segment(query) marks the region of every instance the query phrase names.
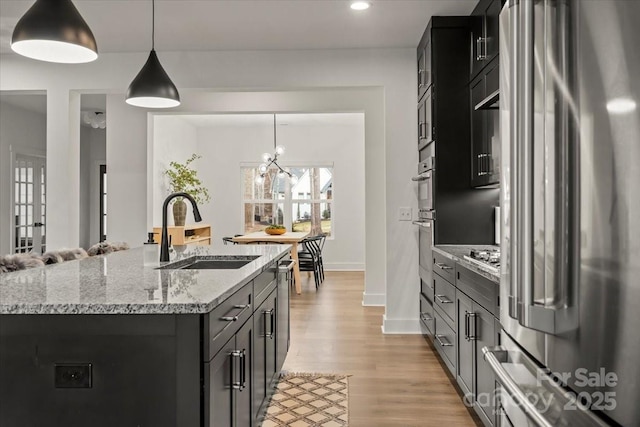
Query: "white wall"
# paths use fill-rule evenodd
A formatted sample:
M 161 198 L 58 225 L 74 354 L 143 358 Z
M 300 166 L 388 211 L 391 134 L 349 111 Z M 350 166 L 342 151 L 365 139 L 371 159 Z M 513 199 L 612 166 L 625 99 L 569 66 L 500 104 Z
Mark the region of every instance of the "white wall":
M 155 116 L 154 121 L 153 160 L 150 169 L 150 177 L 153 181 L 153 227 L 160 227 L 162 223 L 162 206 L 167 195 L 171 193 L 167 178 L 163 174 L 169 167 L 171 161 L 183 163 L 195 153 L 198 153 L 198 146 L 197 131 L 195 127 L 180 116 Z M 197 172 L 203 160 L 196 160 L 192 165 Z M 192 219 L 191 206 L 187 202 L 188 210 L 187 224 Z M 171 207 L 169 207 L 168 224 L 173 226 L 173 217 L 171 213 Z M 148 232 L 153 231 L 150 226 Z
M 11 160 L 15 152 L 32 155 L 46 156 L 46 115 L 27 110 L 4 102 L 0 102 L 0 255 L 10 253 L 13 222 L 13 207 L 10 188 L 13 181 L 11 166 Z
M 100 190 L 100 165 L 106 163 L 106 129 L 96 129 L 86 126 L 81 126 L 80 133 L 80 225 L 80 246 L 86 248 L 100 241 L 100 199 L 101 195 Z
M 180 90 L 183 103 L 175 112 L 230 112 L 361 111 L 365 112 L 366 254 L 365 304 L 386 304 L 385 332 L 419 331 L 418 312 L 417 235 L 410 223 L 397 221 L 396 212 L 399 206 L 417 207 L 415 190 L 410 181 L 417 164 L 417 140 L 415 48 L 401 49 L 359 49 L 288 51 L 199 52 L 160 52 L 160 61 Z M 107 112 L 109 119 L 107 147 L 109 206 L 119 208 L 109 215 L 109 229 L 116 238 L 136 243 L 153 221 L 151 213 L 147 218 L 146 203 L 151 203 L 152 196 L 145 182 L 147 161 L 152 159 L 146 149 L 147 137 L 153 138 L 152 126 L 148 125 L 147 111 L 130 107 L 124 103 L 124 92 L 144 62 L 149 52 L 122 54 L 102 54 L 96 62 L 77 66 L 42 63 L 9 54 L 0 56 L 0 90 L 46 90 L 48 95 L 48 115 L 57 110 L 56 119 L 65 114 L 72 120 L 74 113 L 79 121 L 79 109 L 72 100 L 74 91 L 107 92 Z M 47 129 L 47 147 L 63 146 L 69 155 L 48 164 L 48 173 L 54 174 L 79 161 L 75 156 L 73 126 L 55 119 Z M 55 218 L 60 229 L 58 237 L 61 243 L 65 230 L 69 246 L 77 241 L 78 220 L 73 209 L 67 209 Z M 78 205 L 77 191 L 55 192 L 62 203 Z M 72 174 L 63 175 L 62 182 L 69 184 Z
M 333 165 L 334 177 L 333 209 L 334 234 L 327 240 L 323 254 L 326 268 L 338 270 L 364 270 L 365 256 L 364 114 L 345 114 L 338 120 L 338 114 L 320 114 L 326 122 L 320 123 L 301 122 L 294 119 L 288 126 L 278 126 L 277 143 L 285 146 L 286 150 L 279 162 L 282 166 L 318 164 Z M 260 115 L 251 125 L 222 123 L 214 126 L 205 124 L 198 127 L 198 141 L 197 152 L 204 157 L 198 161 L 198 175 L 209 190 L 213 200 L 199 208 L 205 222 L 212 224 L 214 239 L 243 232 L 240 165 L 250 163 L 259 163 L 263 152 L 273 152 L 273 127 L 271 115 Z M 154 144 L 154 156 L 158 162 L 158 132 L 168 133 L 161 130 L 159 116 L 156 120 Z M 153 205 L 155 222 L 160 214 L 161 201 L 156 200 Z M 287 122 L 287 114 L 278 115 L 278 122 Z M 334 124 L 328 116 L 335 116 Z

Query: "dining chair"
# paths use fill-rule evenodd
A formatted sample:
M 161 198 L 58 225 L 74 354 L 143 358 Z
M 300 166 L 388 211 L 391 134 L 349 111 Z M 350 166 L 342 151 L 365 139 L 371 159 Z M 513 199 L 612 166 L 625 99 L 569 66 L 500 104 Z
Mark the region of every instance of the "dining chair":
M 324 279 L 324 273 L 322 270 L 321 255 L 320 242 L 323 238 L 323 236 L 312 236 L 304 239 L 299 242 L 303 245 L 303 250 L 298 252 L 299 271 L 304 271 L 313 272 L 316 288 L 317 290 Z

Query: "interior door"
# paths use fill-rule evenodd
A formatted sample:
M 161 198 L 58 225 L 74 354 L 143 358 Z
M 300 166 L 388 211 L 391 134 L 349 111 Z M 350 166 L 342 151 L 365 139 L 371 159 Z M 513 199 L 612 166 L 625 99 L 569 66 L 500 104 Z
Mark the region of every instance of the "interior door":
M 30 252 L 41 254 L 46 251 L 46 184 L 45 157 L 27 155 L 16 153 L 15 157 L 13 178 L 14 184 L 13 204 L 14 220 L 14 235 L 12 241 L 12 250 L 16 253 L 23 253 Z

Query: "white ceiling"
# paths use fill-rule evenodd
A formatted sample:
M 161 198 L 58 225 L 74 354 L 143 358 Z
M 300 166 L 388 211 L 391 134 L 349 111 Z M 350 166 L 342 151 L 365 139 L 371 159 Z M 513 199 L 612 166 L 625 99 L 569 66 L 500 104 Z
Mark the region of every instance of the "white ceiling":
M 156 0 L 156 50 L 161 51 L 245 50 L 282 49 L 373 48 L 416 47 L 431 15 L 468 15 L 479 0 L 372 0 L 370 9 L 361 12 L 351 11 L 348 0 Z M 151 0 L 75 0 L 74 3 L 96 36 L 99 52 L 144 52 L 151 48 Z M 34 0 L 0 0 L 0 53 L 12 52 L 9 46 L 11 35 L 17 21 L 32 4 Z

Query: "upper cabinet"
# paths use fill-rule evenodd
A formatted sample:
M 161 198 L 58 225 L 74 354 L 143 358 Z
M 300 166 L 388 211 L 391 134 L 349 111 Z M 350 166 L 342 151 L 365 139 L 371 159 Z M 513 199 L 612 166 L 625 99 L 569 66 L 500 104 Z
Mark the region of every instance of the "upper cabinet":
M 501 146 L 499 116 L 497 101 L 499 89 L 499 69 L 498 58 L 489 64 L 470 84 L 471 134 L 471 183 L 473 187 L 499 184 L 500 172 L 500 154 Z
M 431 68 L 431 38 L 430 31 L 427 31 L 425 39 L 423 40 L 424 44 L 418 48 L 418 64 L 417 68 L 418 86 L 418 99 L 420 100 L 430 86 L 432 81 Z
M 499 54 L 499 16 L 504 0 L 481 0 L 472 13 L 470 20 L 471 46 L 471 80 Z
M 499 184 L 500 169 L 500 137 L 498 104 L 499 98 L 499 17 L 504 0 L 481 0 L 472 14 L 470 21 L 471 56 L 470 60 L 471 80 L 469 85 L 471 118 L 471 186 L 476 187 Z

